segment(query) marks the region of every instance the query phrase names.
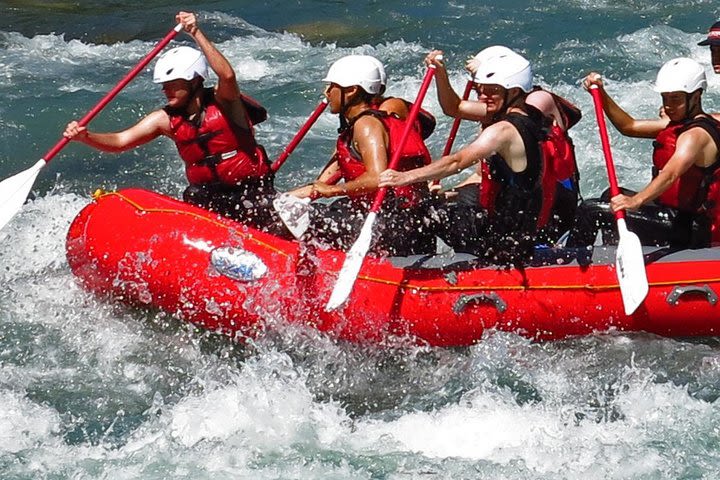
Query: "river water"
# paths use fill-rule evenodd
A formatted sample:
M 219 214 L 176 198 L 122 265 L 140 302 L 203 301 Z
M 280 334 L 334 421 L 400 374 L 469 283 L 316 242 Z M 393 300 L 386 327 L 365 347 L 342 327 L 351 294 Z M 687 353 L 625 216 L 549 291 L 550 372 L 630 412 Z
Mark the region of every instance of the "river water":
M 35 185 L 34 198 L 0 234 L 0 479 L 499 479 L 716 478 L 720 468 L 720 342 L 714 339 L 686 340 L 613 332 L 556 342 L 534 343 L 513 334 L 489 332 L 479 345 L 460 349 L 434 349 L 400 343 L 382 346 L 350 345 L 273 317 L 267 333 L 244 346 L 190 327 L 162 313 L 132 309 L 92 297 L 77 286 L 64 257 L 64 236 L 71 221 L 96 188 L 145 187 L 177 196 L 185 186 L 181 165 L 171 142 L 159 141 L 122 155 L 99 154 L 81 145 L 69 145 L 43 170 Z M 390 94 L 413 99 L 423 74 L 422 58 L 432 47 L 445 50 L 454 86 L 462 89 L 464 60 L 489 44 L 505 44 L 521 51 L 533 62 L 538 82 L 579 104 L 586 116 L 573 130 L 586 198 L 596 195 L 608 185 L 590 99 L 578 82 L 590 69 L 602 72 L 618 102 L 636 116 L 655 116 L 660 100 L 650 87 L 660 64 L 675 56 L 690 56 L 706 66 L 710 85 L 703 102 L 707 110 L 720 111 L 720 79 L 712 74 L 707 48 L 695 46 L 720 12 L 711 1 L 581 0 L 481 2 L 477 1 L 217 1 L 194 2 L 206 31 L 235 66 L 243 89 L 263 102 L 271 114 L 256 134 L 274 159 L 321 98 L 322 79 L 331 61 L 350 53 L 372 53 L 387 65 Z M 29 167 L 55 144 L 66 122 L 83 115 L 172 28 L 176 2 L 156 0 L 115 2 L 0 1 L 0 179 Z M 285 189 L 311 178 L 331 154 L 338 119 L 325 113 L 278 175 L 278 185 Z M 161 91 L 144 72 L 91 123 L 94 130 L 120 129 L 163 103 Z M 651 142 L 625 139 L 610 131 L 621 184 L 633 189 L 648 182 Z M 428 145 L 436 158 L 444 144 L 451 121 L 443 117 L 432 87 L 424 105 L 440 119 Z M 463 124 L 456 144 L 472 140 L 476 126 Z

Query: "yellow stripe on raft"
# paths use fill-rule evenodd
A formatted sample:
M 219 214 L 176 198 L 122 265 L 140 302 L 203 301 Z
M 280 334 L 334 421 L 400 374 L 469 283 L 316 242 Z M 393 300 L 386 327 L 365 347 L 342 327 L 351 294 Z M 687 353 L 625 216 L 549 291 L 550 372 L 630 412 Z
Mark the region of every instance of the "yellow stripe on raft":
M 258 239 L 251 234 L 229 227 L 223 223 L 214 219 L 201 215 L 183 210 L 155 208 L 146 208 L 122 194 L 118 192 L 102 192 L 96 191 L 93 197 L 96 200 L 108 196 L 116 196 L 132 206 L 137 210 L 144 213 L 169 213 L 186 215 L 202 221 L 208 222 L 214 225 L 231 229 L 233 233 L 264 247 L 274 252 L 287 257 L 289 256 L 286 252 L 272 245 Z
M 534 290 L 586 290 L 592 292 L 619 289 L 619 284 L 615 283 L 604 285 L 542 285 L 538 286 L 508 285 L 499 285 L 485 286 L 481 285 L 455 286 L 434 286 L 416 285 L 402 281 L 398 282 L 359 274 L 358 278 L 368 282 L 394 286 L 405 289 L 410 289 L 425 292 L 458 292 L 488 290 L 513 291 Z M 258 239 L 251 234 L 229 227 L 225 224 L 211 218 L 183 210 L 172 209 L 146 208 L 122 194 L 117 192 L 105 192 L 99 189 L 93 193 L 93 198 L 97 200 L 106 196 L 116 196 L 131 205 L 137 210 L 146 213 L 165 213 L 182 214 L 226 228 L 231 228 L 234 233 L 261 246 L 285 257 L 290 257 L 288 253 L 272 245 Z M 720 282 L 720 277 L 714 278 L 695 279 L 682 281 L 654 282 L 649 282 L 649 287 L 658 287 L 682 284 L 708 284 Z

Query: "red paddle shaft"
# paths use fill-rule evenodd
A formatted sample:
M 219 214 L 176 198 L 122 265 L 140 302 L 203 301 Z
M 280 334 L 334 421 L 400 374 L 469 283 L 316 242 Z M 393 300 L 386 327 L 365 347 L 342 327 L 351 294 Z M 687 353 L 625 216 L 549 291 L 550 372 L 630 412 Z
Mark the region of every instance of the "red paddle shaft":
M 283 151 L 279 157 L 275 160 L 271 166 L 271 170 L 275 172 L 280 168 L 297 146 L 328 105 L 328 99 L 323 99 L 314 110 L 308 119 L 288 145 Z
M 621 193 L 618 185 L 615 168 L 609 141 L 605 119 L 603 112 L 601 93 L 597 86 L 592 85 L 589 91 L 593 99 L 600 137 L 605 159 L 610 186 L 611 198 Z M 614 216 L 618 219 L 625 219 L 625 210 L 616 211 Z
M 110 91 L 78 122 L 79 126 L 85 126 L 136 76 L 140 72 L 144 69 L 147 65 L 182 29 L 182 24 L 178 24 L 162 39 L 150 53 L 146 56 Z M 64 137 L 59 141 L 43 156 L 43 160 L 47 163 L 61 150 L 69 143 L 70 139 Z
M 395 169 L 400 161 L 401 152 L 402 148 L 405 144 L 410 133 L 415 127 L 414 123 L 418 115 L 423 100 L 431 82 L 435 72 L 435 68 L 429 67 L 423 79 L 417 98 L 412 107 L 408 115 L 403 133 L 392 156 L 387 169 Z M 380 187 L 369 212 L 378 213 L 387 192 L 387 187 Z

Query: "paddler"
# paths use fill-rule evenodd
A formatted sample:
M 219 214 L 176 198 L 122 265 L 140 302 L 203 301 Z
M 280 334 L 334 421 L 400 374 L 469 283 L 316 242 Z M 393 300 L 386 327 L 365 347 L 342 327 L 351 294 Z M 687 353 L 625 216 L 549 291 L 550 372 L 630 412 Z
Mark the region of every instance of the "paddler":
M 406 124 L 398 115 L 379 109 L 376 96 L 381 92 L 382 75 L 376 58 L 365 55 L 348 55 L 333 63 L 323 81 L 327 83 L 324 93 L 328 100 L 331 112 L 340 117 L 339 135 L 331 164 L 344 180 L 336 184 L 327 183 L 323 178 L 289 193 L 299 198 L 338 198 L 329 204 L 314 202 L 307 235 L 329 247 L 348 249 L 356 240 L 378 187 L 378 175 L 386 168 Z M 435 252 L 434 234 L 424 216 L 424 201 L 428 195 L 427 185 L 415 185 L 395 190 L 386 198 L 380 215 L 372 249 L 375 253 L 400 256 Z M 413 128 L 400 154 L 400 170 L 407 170 L 423 165 L 431 159 L 419 131 Z
M 579 121 L 582 115 L 579 109 L 567 100 L 538 86 L 533 86 L 526 99 L 526 103 L 536 108 L 544 115 L 551 119 L 558 135 L 564 136 L 567 148 L 564 155 L 553 156 L 558 165 L 551 166 L 552 171 L 563 173 L 556 179 L 554 191 L 548 192 L 553 198 L 548 200 L 552 205 L 549 220 L 538 235 L 538 243 L 553 243 L 572 226 L 579 198 L 579 177 L 572 140 L 567 131 Z M 479 122 L 482 127 L 492 122 L 485 98 L 480 96 L 475 100 L 463 100 L 454 90 L 451 84 L 441 50 L 433 50 L 426 56 L 425 63 L 436 67 L 436 84 L 438 100 L 444 113 L 451 117 Z M 481 174 L 472 174 L 451 190 L 446 193 L 448 197 L 463 205 L 477 205 L 481 187 Z M 487 59 L 499 54 L 513 54 L 512 50 L 504 46 L 495 45 L 485 48 L 467 61 L 465 67 L 472 77 Z
M 532 255 L 538 232 L 538 221 L 542 208 L 543 199 L 541 143 L 547 138 L 547 127 L 551 121 L 536 108 L 527 104 L 526 99 L 532 88 L 532 70 L 529 62 L 516 52 L 503 48 L 495 51 L 484 60 L 475 73 L 474 86 L 483 105 L 485 126 L 474 141 L 458 151 L 417 169 L 406 171 L 386 170 L 380 174 L 380 186 L 397 188 L 440 179 L 457 173 L 481 161 L 483 172 L 483 185 L 476 202 L 466 205 L 460 204 L 450 205 L 443 213 L 441 237 L 457 252 L 472 253 L 491 263 L 507 265 L 520 265 Z
M 579 209 L 578 222 L 567 244 L 583 246 L 594 244 L 598 229 L 603 229 L 603 243 L 614 242 L 614 212 L 625 209 L 628 228 L 638 235 L 643 245 L 666 245 L 676 248 L 698 248 L 720 243 L 720 137 L 720 123 L 702 109 L 701 99 L 707 83 L 704 67 L 694 60 L 681 57 L 666 62 L 658 72 L 654 90 L 661 95 L 664 115 L 655 119 L 636 119 L 620 107 L 605 90 L 603 80 L 598 73 L 592 72 L 584 80 L 585 89 L 596 86 L 601 93 L 604 112 L 619 132 L 626 136 L 654 139 L 652 180 L 644 189 L 637 193 L 627 191 L 608 200 L 607 197 L 584 202 Z
M 154 69 L 153 82 L 161 85 L 168 102 L 165 107 L 152 112 L 127 129 L 111 133 L 92 132 L 75 121 L 69 123 L 64 133 L 66 137 L 106 152 L 120 152 L 137 147 L 165 135 L 173 140 L 183 161 L 189 185 L 182 194 L 185 201 L 260 227 L 276 224 L 270 202 L 275 193 L 269 163 L 264 149 L 255 139 L 253 125 L 264 120 L 267 114 L 264 108 L 240 92 L 233 66 L 200 29 L 195 13 L 181 11 L 174 18 L 193 39 L 199 49 L 183 46 L 169 50 L 158 59 Z M 205 87 L 204 82 L 208 77 L 208 67 L 219 77 L 216 87 Z
M 378 92 L 374 97 L 372 101 L 372 105 L 374 109 L 383 111 L 402 120 L 406 119 L 413 104 L 406 99 L 398 97 L 385 96 L 387 84 L 387 75 L 383 63 L 378 59 L 372 56 L 367 56 L 368 59 L 376 64 L 380 78 L 380 88 Z M 433 133 L 436 125 L 436 119 L 431 113 L 422 108 L 420 108 L 416 122 L 416 128 L 421 135 L 424 141 Z M 330 161 L 318 176 L 318 180 L 324 182 L 335 182 L 338 177 L 338 167 L 337 162 L 333 156 Z
M 707 35 L 706 39 L 698 43 L 699 46 L 709 46 L 711 55 L 711 63 L 716 74 L 720 74 L 720 20 L 711 26 Z

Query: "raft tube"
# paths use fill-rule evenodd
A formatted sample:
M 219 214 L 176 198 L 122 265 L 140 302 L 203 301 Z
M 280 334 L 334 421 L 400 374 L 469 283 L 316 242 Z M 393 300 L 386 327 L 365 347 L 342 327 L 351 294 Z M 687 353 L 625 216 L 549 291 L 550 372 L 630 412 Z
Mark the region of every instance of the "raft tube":
M 263 330 L 272 319 L 302 323 L 353 342 L 381 342 L 393 337 L 409 337 L 420 343 L 435 346 L 465 346 L 479 341 L 487 329 L 509 331 L 541 341 L 608 331 L 644 331 L 670 337 L 715 336 L 720 330 L 720 248 L 674 251 L 660 248 L 644 249 L 650 291 L 642 305 L 631 315 L 625 315 L 614 265 L 614 247 L 596 247 L 592 250 L 550 249 L 538 251 L 534 263 L 521 270 L 482 265 L 468 254 L 384 258 L 366 257 L 348 302 L 334 313 L 323 310 L 345 257 L 343 252 L 318 249 L 314 251 L 299 243 L 278 238 L 210 212 L 157 193 L 139 189 L 128 189 L 99 195 L 76 216 L 67 235 L 67 256 L 70 268 L 87 290 L 129 304 L 158 308 L 204 328 L 242 338 Z

